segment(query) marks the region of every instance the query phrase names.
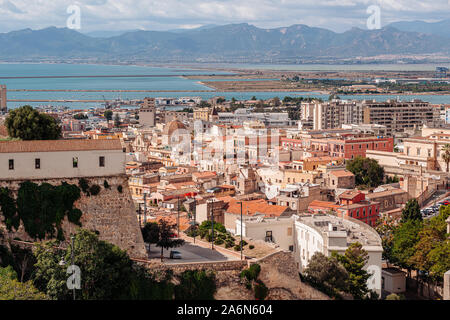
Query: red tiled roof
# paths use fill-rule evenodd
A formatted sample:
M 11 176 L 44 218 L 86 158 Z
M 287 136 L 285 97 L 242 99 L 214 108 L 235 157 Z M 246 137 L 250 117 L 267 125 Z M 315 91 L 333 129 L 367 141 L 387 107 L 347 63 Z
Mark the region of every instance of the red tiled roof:
M 279 216 L 290 208 L 286 206 L 272 205 L 268 204 L 265 200 L 261 199 L 257 199 L 259 200 L 242 201 L 242 210 L 243 214 L 248 215 L 253 215 L 257 213 L 263 214 L 267 216 Z M 240 214 L 241 210 L 241 206 L 235 198 L 234 201 L 229 202 L 228 208 L 225 212 L 235 214 Z
M 334 175 L 336 177 L 350 177 L 355 175 L 351 172 L 346 170 L 334 170 L 336 171 L 331 171 L 330 174 Z
M 72 151 L 114 150 L 122 150 L 122 146 L 119 139 L 101 140 L 77 140 L 72 139 L 68 140 L 44 140 L 22 141 L 6 141 L 0 142 L 0 153 L 11 153 L 34 152 L 49 152 Z
M 316 208 L 331 209 L 335 209 L 340 207 L 340 205 L 333 203 L 335 202 L 322 201 L 318 200 L 314 200 L 309 204 L 308 208 Z

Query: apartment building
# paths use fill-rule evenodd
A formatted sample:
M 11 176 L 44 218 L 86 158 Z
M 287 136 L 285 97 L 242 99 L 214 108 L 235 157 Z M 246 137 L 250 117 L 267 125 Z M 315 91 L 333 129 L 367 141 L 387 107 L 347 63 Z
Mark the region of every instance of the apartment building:
M 219 123 L 240 124 L 246 121 L 259 121 L 267 127 L 281 127 L 292 126 L 296 124 L 296 121 L 290 120 L 289 116 L 287 112 L 273 113 L 263 113 L 253 112 L 248 109 L 238 109 L 234 112 L 218 112 L 218 119 Z
M 322 213 L 335 212 L 337 216 L 344 217 L 350 217 L 359 220 L 372 226 L 375 226 L 376 222 L 380 216 L 380 203 L 372 201 L 366 199 L 365 194 L 359 191 L 350 190 L 343 193 L 339 196 L 339 203 L 323 201 L 312 201 L 308 207 L 308 211 L 315 214 Z
M 356 125 L 363 124 L 367 125 L 374 124 L 385 126 L 387 135 L 391 135 L 394 133 L 421 127 L 425 124 L 437 125 L 441 122 L 440 117 L 440 109 L 435 107 L 429 103 L 417 99 L 408 102 L 395 100 L 388 100 L 384 102 L 378 102 L 374 100 L 353 101 L 343 100 L 333 100 L 329 102 L 319 103 L 314 104 L 312 113 L 314 130 L 320 130 L 336 128 L 340 128 L 344 125 L 352 124 Z
M 403 132 L 406 130 L 410 130 L 421 127 L 426 124 L 434 126 L 440 124 L 440 110 L 429 103 L 417 99 L 409 102 L 405 102 L 396 100 L 387 100 L 386 102 L 366 101 L 361 102 L 363 109 L 363 124 L 369 124 L 374 123 L 386 126 L 387 134 L 391 135 L 396 132 Z
M 307 143 L 313 151 L 314 150 L 327 151 L 330 157 L 340 157 L 346 159 L 353 159 L 358 156 L 366 157 L 366 151 L 371 150 L 393 152 L 394 144 L 394 138 L 372 136 L 362 137 L 353 137 L 316 139 L 310 139 Z
M 313 115 L 313 130 L 319 130 L 335 128 L 340 128 L 344 124 L 359 124 L 363 122 L 363 114 L 362 112 L 363 108 L 361 104 L 357 103 L 357 101 L 341 100 L 332 100 L 332 101 L 314 104 Z

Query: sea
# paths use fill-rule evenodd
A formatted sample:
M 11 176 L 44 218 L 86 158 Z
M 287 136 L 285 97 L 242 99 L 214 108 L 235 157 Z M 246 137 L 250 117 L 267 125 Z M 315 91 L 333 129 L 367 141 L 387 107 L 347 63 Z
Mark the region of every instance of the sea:
M 8 101 L 8 108 L 13 109 L 26 104 L 34 106 L 57 106 L 80 109 L 85 109 L 93 107 L 101 107 L 104 100 L 131 100 L 136 99 L 140 100 L 146 97 L 176 98 L 183 97 L 200 97 L 207 99 L 216 96 L 223 96 L 227 99 L 234 98 L 238 100 L 249 99 L 254 96 L 258 99 L 267 99 L 275 97 L 282 99 L 286 96 L 297 97 L 301 96 L 321 98 L 327 101 L 328 95 L 315 92 L 279 92 L 275 91 L 259 92 L 223 92 L 217 91 L 200 83 L 201 79 L 187 79 L 182 75 L 225 75 L 234 74 L 224 69 L 261 69 L 307 71 L 340 71 L 382 70 L 403 71 L 434 70 L 437 65 L 402 65 L 309 65 L 264 65 L 238 64 L 204 65 L 184 67 L 176 66 L 161 67 L 157 66 L 109 65 L 89 64 L 63 64 L 24 63 L 20 64 L 0 64 L 0 83 L 7 86 L 7 100 L 60 100 L 56 102 L 28 101 L 18 102 Z M 341 99 L 374 99 L 378 101 L 384 101 L 388 99 L 398 99 L 406 101 L 418 99 L 436 104 L 450 104 L 450 95 L 343 95 Z M 99 100 L 96 102 L 65 102 L 65 100 Z M 57 91 L 51 90 L 90 90 L 89 92 Z M 138 90 L 147 92 L 124 92 L 127 90 Z M 118 90 L 113 92 L 106 92 L 101 90 Z M 227 78 L 216 80 L 221 82 Z

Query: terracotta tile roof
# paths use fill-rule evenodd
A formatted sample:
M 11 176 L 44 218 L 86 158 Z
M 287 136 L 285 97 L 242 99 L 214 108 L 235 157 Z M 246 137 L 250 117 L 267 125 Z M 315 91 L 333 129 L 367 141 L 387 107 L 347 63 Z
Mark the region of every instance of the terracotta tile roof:
M 11 153 L 34 152 L 50 152 L 73 151 L 107 150 L 122 150 L 122 146 L 119 139 L 103 140 L 77 140 L 72 139 L 68 140 L 45 140 L 23 141 L 8 141 L 0 142 L 0 153 Z
M 349 200 L 353 199 L 357 196 L 363 192 L 356 190 L 350 190 L 352 191 L 347 191 L 343 193 L 338 197 L 341 199 L 349 199 Z
M 314 208 L 333 209 L 340 208 L 341 206 L 332 202 L 322 201 L 318 200 L 314 200 L 309 204 L 308 208 L 310 209 Z
M 276 217 L 281 215 L 290 208 L 286 206 L 272 205 L 268 204 L 265 200 L 261 199 L 256 200 L 243 201 L 242 209 L 243 215 L 254 215 L 257 213 L 263 214 L 267 217 Z M 227 213 L 240 214 L 241 210 L 241 206 L 235 198 L 233 201 L 230 201 L 227 209 L 226 210 Z
M 334 170 L 336 171 L 331 171 L 330 174 L 334 175 L 336 177 L 351 177 L 355 175 L 351 172 L 346 170 Z
M 217 176 L 216 172 L 210 171 L 206 171 L 204 172 L 194 172 L 193 171 L 192 176 L 198 179 L 215 178 Z

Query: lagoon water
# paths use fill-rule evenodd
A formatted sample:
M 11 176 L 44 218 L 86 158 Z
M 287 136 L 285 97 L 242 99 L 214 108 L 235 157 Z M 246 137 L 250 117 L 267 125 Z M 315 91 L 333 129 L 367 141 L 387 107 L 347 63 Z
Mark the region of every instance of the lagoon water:
M 328 95 L 311 92 L 302 93 L 298 92 L 219 92 L 200 84 L 197 80 L 186 79 L 181 75 L 190 75 L 231 74 L 223 71 L 214 70 L 212 66 L 210 70 L 190 68 L 180 67 L 151 67 L 123 65 L 123 66 L 76 64 L 0 64 L 0 84 L 6 84 L 8 90 L 14 89 L 53 90 L 148 90 L 156 92 L 76 92 L 8 91 L 8 99 L 45 100 L 103 100 L 103 96 L 109 100 L 118 98 L 125 99 L 141 99 L 145 97 L 178 97 L 199 96 L 206 99 L 216 96 L 224 96 L 228 99 L 249 99 L 254 96 L 260 99 L 266 99 L 274 97 L 296 96 L 313 97 L 328 99 Z M 349 95 L 340 97 L 346 99 L 373 99 L 381 101 L 398 97 L 403 100 L 419 99 L 439 104 L 443 103 L 450 104 L 450 95 L 409 95 L 405 96 L 391 95 Z M 59 102 L 50 104 L 57 106 L 67 106 L 73 108 L 99 107 L 101 103 L 78 103 Z M 41 102 L 8 102 L 8 108 L 15 108 L 25 104 L 36 106 L 49 104 Z M 44 76 L 71 76 L 71 78 L 30 78 Z M 246 65 L 230 65 L 227 67 L 242 68 Z M 108 77 L 85 77 L 99 75 Z M 10 77 L 31 77 L 10 79 Z M 116 77 L 125 76 L 141 76 L 139 77 Z M 190 91 L 188 92 L 175 92 L 177 91 Z M 333 66 L 328 67 L 333 71 Z M 253 68 L 249 64 L 247 68 Z

